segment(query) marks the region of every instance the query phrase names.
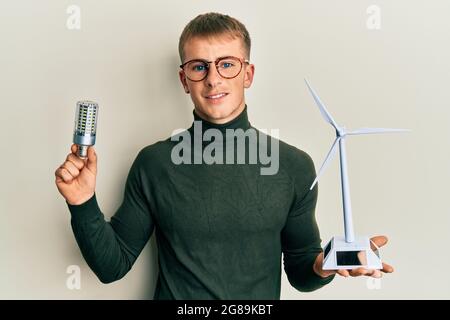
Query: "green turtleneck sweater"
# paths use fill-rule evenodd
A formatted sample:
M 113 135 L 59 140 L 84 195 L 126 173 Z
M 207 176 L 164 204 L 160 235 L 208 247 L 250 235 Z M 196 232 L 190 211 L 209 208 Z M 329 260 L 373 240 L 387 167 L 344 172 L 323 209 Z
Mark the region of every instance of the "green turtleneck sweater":
M 259 162 L 251 164 L 246 155 L 246 164 L 231 163 L 217 164 L 174 163 L 172 151 L 181 141 L 180 136 L 176 142 L 173 137 L 143 148 L 138 154 L 128 174 L 122 203 L 109 222 L 105 220 L 94 195 L 91 199 L 80 205 L 68 205 L 71 215 L 71 223 L 78 244 L 87 263 L 103 283 L 109 283 L 120 279 L 129 271 L 152 234 L 155 230 L 158 252 L 159 273 L 154 299 L 280 299 L 280 293 L 282 252 L 285 271 L 291 285 L 300 291 L 312 291 L 330 282 L 334 277 L 320 278 L 313 270 L 313 262 L 321 250 L 321 241 L 314 214 L 317 198 L 317 187 L 309 189 L 315 177 L 314 165 L 308 154 L 279 140 L 279 168 L 275 174 L 263 175 L 260 169 L 265 166 Z M 194 159 L 194 139 L 201 138 L 206 129 L 214 128 L 223 133 L 228 129 L 257 130 L 251 126 L 248 120 L 246 106 L 243 112 L 230 122 L 219 125 L 202 120 L 194 111 L 194 123 L 186 132 L 192 139 L 192 159 Z M 211 142 L 200 141 L 202 151 Z M 251 144 L 249 138 L 244 145 L 248 152 Z M 202 128 L 201 132 L 195 131 L 195 123 Z M 269 139 L 268 146 L 272 151 Z

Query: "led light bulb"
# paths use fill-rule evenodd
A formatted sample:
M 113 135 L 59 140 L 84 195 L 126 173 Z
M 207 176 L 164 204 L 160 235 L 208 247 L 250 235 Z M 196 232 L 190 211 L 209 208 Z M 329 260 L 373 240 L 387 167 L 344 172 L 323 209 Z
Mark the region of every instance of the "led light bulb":
M 95 144 L 96 134 L 96 129 L 98 114 L 98 104 L 94 102 L 90 101 L 78 101 L 75 116 L 75 124 L 73 138 L 73 143 L 78 146 L 78 150 L 77 155 L 81 158 L 87 158 L 87 151 L 88 147 Z

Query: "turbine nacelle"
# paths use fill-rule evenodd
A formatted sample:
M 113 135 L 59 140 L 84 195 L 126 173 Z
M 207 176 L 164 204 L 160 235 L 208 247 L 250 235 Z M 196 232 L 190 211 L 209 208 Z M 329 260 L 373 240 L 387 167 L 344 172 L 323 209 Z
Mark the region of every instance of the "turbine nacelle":
M 339 127 L 335 129 L 336 133 L 336 137 L 341 137 L 341 138 L 345 137 L 346 133 L 346 131 L 345 127 Z

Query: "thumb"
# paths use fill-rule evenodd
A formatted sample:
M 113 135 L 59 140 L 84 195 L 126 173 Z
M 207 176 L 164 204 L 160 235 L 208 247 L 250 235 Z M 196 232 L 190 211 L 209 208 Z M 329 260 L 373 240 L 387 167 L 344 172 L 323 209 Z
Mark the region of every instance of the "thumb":
M 87 160 L 87 164 L 86 164 L 88 169 L 95 174 L 96 174 L 97 170 L 97 156 L 94 147 L 90 146 L 91 147 L 88 147 L 87 155 L 88 159 Z
M 377 247 L 381 247 L 385 245 L 388 241 L 388 238 L 385 236 L 381 235 L 379 236 L 375 236 L 370 239 Z M 374 249 L 376 248 L 371 248 Z M 372 247 L 372 244 L 371 245 Z

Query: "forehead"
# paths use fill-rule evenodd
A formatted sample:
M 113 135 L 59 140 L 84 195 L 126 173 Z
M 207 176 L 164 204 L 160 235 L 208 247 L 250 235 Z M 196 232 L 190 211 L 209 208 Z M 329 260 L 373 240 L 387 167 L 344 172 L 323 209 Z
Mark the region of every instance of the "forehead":
M 193 37 L 186 42 L 184 46 L 184 51 L 185 61 L 198 58 L 213 60 L 219 57 L 226 56 L 231 56 L 244 57 L 244 46 L 241 38 L 225 34 L 226 35 L 202 37 Z

